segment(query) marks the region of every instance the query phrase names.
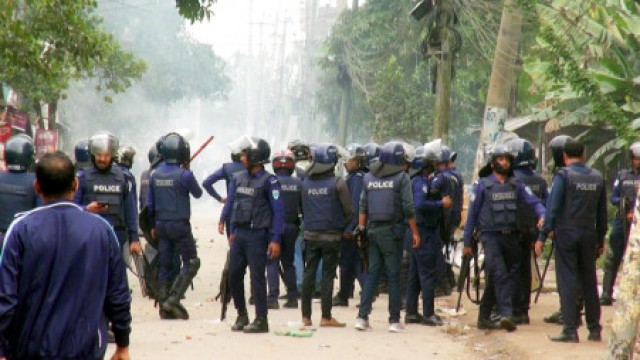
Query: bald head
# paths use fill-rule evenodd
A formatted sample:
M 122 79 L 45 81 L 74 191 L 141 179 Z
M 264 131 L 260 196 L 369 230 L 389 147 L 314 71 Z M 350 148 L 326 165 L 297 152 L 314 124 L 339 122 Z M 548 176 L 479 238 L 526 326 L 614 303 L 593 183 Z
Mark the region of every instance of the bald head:
M 75 178 L 75 168 L 70 158 L 64 153 L 60 151 L 45 154 L 42 158 L 36 165 L 36 190 L 42 195 L 46 203 L 46 199 L 52 200 L 72 197 L 77 185 Z

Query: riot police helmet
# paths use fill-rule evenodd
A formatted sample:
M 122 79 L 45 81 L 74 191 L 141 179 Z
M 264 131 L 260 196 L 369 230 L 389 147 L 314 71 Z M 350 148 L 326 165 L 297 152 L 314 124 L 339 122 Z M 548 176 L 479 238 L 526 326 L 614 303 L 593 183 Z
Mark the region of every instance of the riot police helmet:
M 113 161 L 117 155 L 117 151 L 119 147 L 119 141 L 117 137 L 111 133 L 106 131 L 102 131 L 95 134 L 89 140 L 89 149 L 92 159 L 98 155 L 103 155 L 106 153 L 110 154 Z
M 310 145 L 306 142 L 300 139 L 294 139 L 288 143 L 287 147 L 293 154 L 295 158 L 295 161 L 308 160 L 310 155 Z
M 295 166 L 295 158 L 293 153 L 289 150 L 282 150 L 275 153 L 272 159 L 272 165 L 274 172 L 282 171 L 286 171 L 290 174 L 294 172 Z
M 267 141 L 262 138 L 253 136 L 242 136 L 229 144 L 229 147 L 232 152 L 239 152 L 246 155 L 247 163 L 251 166 L 261 164 L 266 164 L 270 162 L 271 149 Z
M 312 148 L 311 151 L 310 163 L 306 170 L 307 174 L 312 175 L 317 174 L 321 174 L 334 169 L 338 161 L 339 157 L 339 151 L 338 147 L 332 144 L 319 144 Z
M 558 135 L 549 142 L 549 146 L 551 150 L 552 157 L 554 162 L 554 166 L 557 168 L 563 167 L 565 166 L 563 157 L 565 144 L 566 144 L 568 140 L 572 139 L 572 137 L 565 135 Z
M 116 162 L 120 165 L 128 169 L 132 168 L 135 155 L 136 155 L 136 151 L 134 147 L 129 145 L 126 145 L 119 148 L 118 150 Z
M 531 142 L 525 139 L 521 138 L 518 138 L 510 140 L 506 143 L 512 153 L 515 154 L 515 158 L 513 164 L 514 167 L 534 167 L 536 164 L 535 148 Z
M 76 163 L 89 163 L 90 161 L 89 142 L 87 139 L 83 139 L 79 141 L 75 144 L 74 151 L 74 155 Z
M 415 156 L 415 148 L 407 143 L 392 141 L 384 144 L 380 152 L 379 160 L 382 164 L 395 165 L 402 165 L 406 162 L 411 163 Z
M 150 164 L 153 164 L 156 159 L 157 159 L 159 155 L 158 151 L 157 144 L 154 143 L 149 149 L 148 154 L 148 159 Z
M 453 154 L 452 150 L 447 146 L 446 145 L 442 145 L 441 149 L 441 153 L 439 161 L 439 163 L 444 163 L 448 164 L 451 160 L 451 158 Z
M 364 145 L 365 155 L 365 159 L 364 159 L 366 168 L 370 168 L 371 164 L 379 160 L 380 153 L 381 151 L 381 147 L 379 144 L 375 143 L 371 142 L 373 143 L 368 143 Z
M 185 163 L 189 160 L 190 156 L 190 148 L 189 144 L 182 136 L 177 133 L 169 133 L 163 138 L 161 146 L 159 151 L 162 156 L 163 160 L 168 164 L 181 164 Z
M 5 152 L 4 156 L 8 170 L 18 172 L 23 172 L 29 170 L 35 161 L 35 151 L 33 141 L 27 134 L 20 134 L 11 137 L 5 144 Z

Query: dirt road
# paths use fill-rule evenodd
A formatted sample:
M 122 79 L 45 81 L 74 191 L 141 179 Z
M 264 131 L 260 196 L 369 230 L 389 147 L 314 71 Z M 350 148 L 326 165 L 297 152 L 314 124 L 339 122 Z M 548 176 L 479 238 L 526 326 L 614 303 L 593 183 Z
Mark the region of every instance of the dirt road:
M 230 326 L 235 317 L 235 310 L 230 305 L 228 322 L 219 322 L 220 304 L 213 301 L 218 289 L 218 284 L 227 249 L 226 241 L 215 232 L 220 207 L 209 200 L 194 205 L 193 226 L 202 266 L 194 282 L 195 290 L 188 292 L 184 303 L 191 316 L 189 321 L 161 321 L 151 300 L 142 298 L 137 280 L 130 275 L 130 285 L 133 290 L 133 326 L 130 351 L 133 359 L 202 359 L 206 358 L 237 359 L 273 359 L 280 358 L 329 359 L 413 359 L 417 358 L 448 359 L 601 359 L 605 357 L 612 307 L 603 308 L 603 343 L 586 342 L 587 330 L 580 328 L 581 344 L 557 344 L 549 341 L 546 335 L 557 335 L 562 327 L 543 323 L 542 317 L 558 308 L 558 295 L 553 293 L 542 294 L 538 303 L 531 308 L 532 325 L 519 327 L 515 333 L 496 331 L 488 333 L 475 329 L 477 307 L 465 299 L 467 315 L 447 320 L 458 325 L 445 328 L 433 328 L 417 325 L 407 326 L 407 332 L 402 334 L 387 333 L 387 298 L 384 294 L 375 302 L 371 320 L 373 331 L 359 332 L 352 327 L 356 316 L 356 301 L 352 300 L 349 308 L 334 308 L 334 317 L 349 324 L 343 329 L 330 329 L 318 328 L 310 338 L 298 338 L 274 335 L 274 330 L 297 328 L 287 326 L 300 321 L 300 310 L 288 309 L 273 310 L 269 314 L 271 334 L 251 335 L 230 332 Z M 453 307 L 456 298 L 455 294 L 448 298 L 437 299 L 441 307 Z M 317 325 L 320 317 L 320 304 L 315 302 L 313 320 Z M 110 346 L 108 356 L 114 350 Z M 249 311 L 253 318 L 253 307 Z M 458 331 L 468 325 L 467 330 Z

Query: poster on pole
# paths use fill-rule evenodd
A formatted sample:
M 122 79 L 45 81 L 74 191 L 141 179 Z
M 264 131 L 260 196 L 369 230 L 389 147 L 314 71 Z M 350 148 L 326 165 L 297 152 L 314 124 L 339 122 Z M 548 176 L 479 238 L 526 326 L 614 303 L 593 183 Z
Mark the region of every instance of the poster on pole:
M 58 134 L 57 130 L 52 130 L 36 129 L 35 144 L 36 150 L 36 154 L 38 161 L 45 153 L 53 152 L 57 150 L 58 138 Z

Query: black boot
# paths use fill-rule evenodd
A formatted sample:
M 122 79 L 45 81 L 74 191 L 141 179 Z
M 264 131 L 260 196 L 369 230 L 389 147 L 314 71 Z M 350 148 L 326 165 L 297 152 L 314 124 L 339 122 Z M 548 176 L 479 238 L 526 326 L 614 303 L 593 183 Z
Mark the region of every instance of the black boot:
M 290 299 L 288 299 L 283 306 L 285 308 L 294 309 L 298 308 L 298 300 L 294 298 Z
M 248 315 L 244 314 L 246 315 L 238 315 L 234 324 L 231 328 L 232 331 L 243 331 L 245 327 L 249 324 L 249 320 Z
M 546 323 L 557 324 L 562 325 L 563 323 L 563 319 L 562 312 L 563 311 L 559 310 L 555 312 L 548 316 L 544 317 L 543 321 Z
M 276 310 L 280 308 L 279 304 L 277 299 L 268 299 L 267 301 L 267 305 L 268 309 L 272 310 Z
M 346 300 L 342 299 L 339 295 L 336 295 L 332 300 L 332 306 L 337 307 L 348 307 L 348 300 Z
M 190 284 L 190 279 L 186 276 L 180 275 L 173 284 L 169 292 L 169 296 L 165 301 L 160 304 L 163 311 L 178 319 L 189 320 L 189 315 L 185 308 L 180 304 L 180 300 L 182 296 L 187 289 Z
M 439 316 L 434 314 L 428 317 L 424 317 L 421 323 L 424 325 L 431 326 L 440 326 L 445 325 L 443 321 Z
M 170 320 L 177 319 L 173 315 L 167 312 L 162 309 L 162 304 L 167 300 L 170 284 L 165 282 L 161 282 L 163 283 L 159 283 L 156 292 L 156 305 L 160 303 L 159 315 L 161 319 L 166 320 Z
M 244 333 L 268 333 L 269 329 L 268 322 L 266 317 L 256 317 L 256 318 L 253 323 L 249 324 L 249 325 L 244 327 Z
M 499 324 L 501 328 L 508 331 L 508 332 L 512 332 L 516 330 L 517 328 L 516 324 L 515 323 L 511 317 L 507 316 L 503 316 L 500 320 Z
M 600 297 L 600 305 L 605 306 L 611 306 L 613 302 L 611 294 L 615 280 L 615 275 L 613 274 L 613 270 L 609 264 L 608 260 L 605 265 L 605 270 L 603 278 L 602 287 L 603 291 Z
M 480 330 L 497 330 L 501 328 L 499 324 L 498 323 L 485 318 L 479 318 L 477 322 L 477 328 Z
M 414 324 L 423 323 L 421 322 L 425 319 L 424 318 L 421 314 L 417 313 L 415 314 L 406 314 L 404 320 L 406 324 Z

